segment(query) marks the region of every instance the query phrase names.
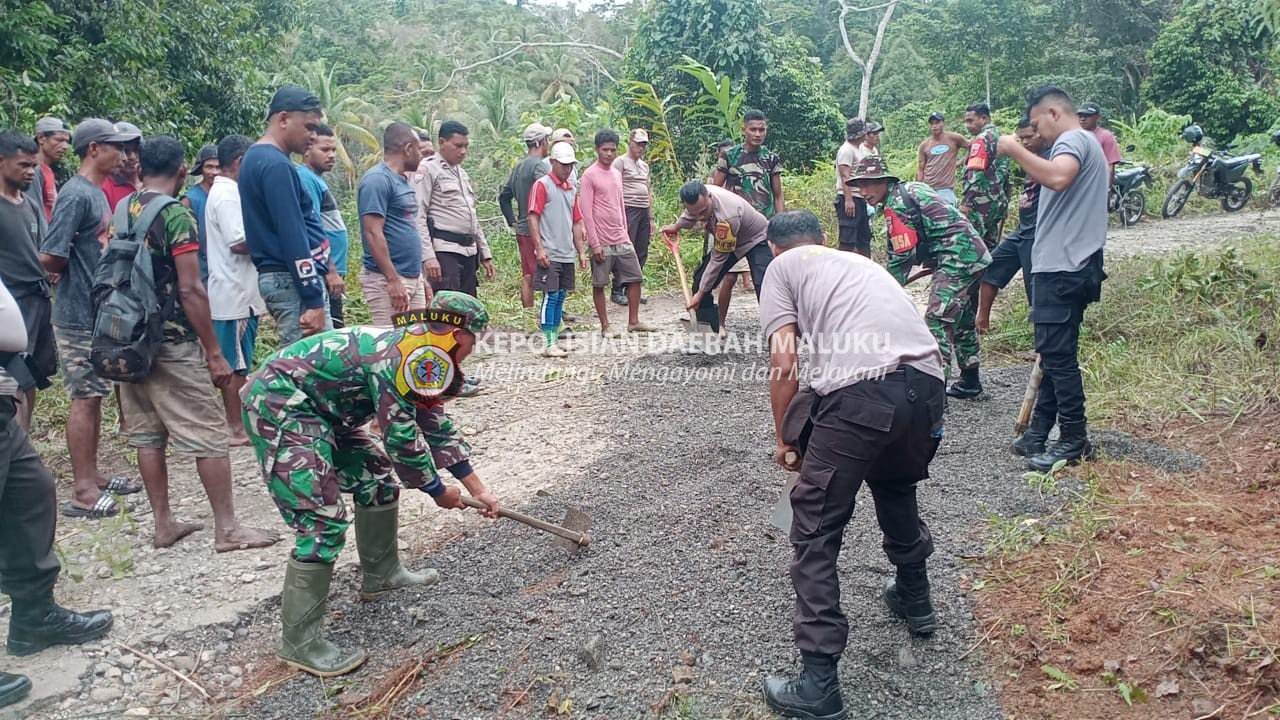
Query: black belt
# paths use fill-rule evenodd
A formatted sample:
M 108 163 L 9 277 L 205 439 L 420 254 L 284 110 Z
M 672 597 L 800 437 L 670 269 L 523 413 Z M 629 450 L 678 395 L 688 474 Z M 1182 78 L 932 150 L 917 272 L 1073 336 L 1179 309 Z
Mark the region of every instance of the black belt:
M 434 223 L 428 218 L 428 229 L 432 236 L 439 239 L 465 246 L 470 246 L 475 244 L 475 237 L 468 234 L 457 233 L 435 227 Z

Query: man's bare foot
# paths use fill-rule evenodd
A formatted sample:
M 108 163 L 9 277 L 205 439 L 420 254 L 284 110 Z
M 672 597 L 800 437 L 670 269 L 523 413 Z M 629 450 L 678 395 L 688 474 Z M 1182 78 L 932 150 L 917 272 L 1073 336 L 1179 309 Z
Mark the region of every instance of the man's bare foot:
M 230 438 L 229 445 L 232 447 L 245 447 L 250 445 L 250 439 L 242 432 L 238 434 L 233 433 Z
M 215 551 L 219 553 L 247 549 L 268 547 L 279 541 L 280 537 L 273 533 L 259 529 L 242 526 L 237 527 L 215 538 Z
M 183 523 L 174 522 L 164 527 L 157 527 L 153 543 L 154 548 L 167 548 L 193 533 L 203 529 L 203 524 L 197 523 Z

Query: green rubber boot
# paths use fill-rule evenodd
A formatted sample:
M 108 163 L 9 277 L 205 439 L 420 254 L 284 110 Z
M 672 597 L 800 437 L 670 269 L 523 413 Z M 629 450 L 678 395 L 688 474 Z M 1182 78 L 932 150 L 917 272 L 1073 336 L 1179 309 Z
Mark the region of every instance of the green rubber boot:
M 401 565 L 398 555 L 398 502 L 387 505 L 366 507 L 357 505 L 355 509 L 355 527 L 358 552 L 363 572 L 363 577 L 360 597 L 361 601 L 370 601 L 395 590 L 411 586 L 428 586 L 436 584 L 440 578 L 439 573 L 432 568 L 420 573 L 410 572 Z
M 282 640 L 278 655 L 287 665 L 320 677 L 331 677 L 345 674 L 359 667 L 366 659 L 366 652 L 359 648 L 349 650 L 338 647 L 325 638 L 323 632 L 325 610 L 334 568 L 332 564 L 318 563 L 302 563 L 290 557 L 287 567 L 282 595 Z

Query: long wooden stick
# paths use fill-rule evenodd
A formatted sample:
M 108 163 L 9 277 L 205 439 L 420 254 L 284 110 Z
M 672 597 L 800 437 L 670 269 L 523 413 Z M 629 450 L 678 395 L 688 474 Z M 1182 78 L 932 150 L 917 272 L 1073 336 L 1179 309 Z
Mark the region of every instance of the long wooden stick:
M 591 540 L 589 535 L 558 526 L 519 512 L 500 507 L 499 512 L 500 516 L 517 521 L 543 531 L 571 541 L 582 546 L 590 544 Z M 488 508 L 486 504 L 467 496 L 463 495 L 460 500 L 469 507 L 482 510 Z
M 213 700 L 208 692 L 201 686 L 185 674 L 151 656 L 123 643 L 116 641 L 114 644 L 147 662 L 175 676 L 198 691 L 206 700 Z
M 1014 434 L 1019 436 L 1027 430 L 1033 412 L 1041 382 L 1043 378 L 1043 372 L 1040 359 L 1038 355 L 1028 381 L 1019 413 L 1015 423 Z

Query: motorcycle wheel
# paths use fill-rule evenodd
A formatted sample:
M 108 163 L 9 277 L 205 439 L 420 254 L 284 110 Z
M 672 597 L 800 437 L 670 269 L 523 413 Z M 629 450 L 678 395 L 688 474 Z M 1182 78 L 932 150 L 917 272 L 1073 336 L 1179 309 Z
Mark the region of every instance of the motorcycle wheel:
M 1163 203 L 1161 213 L 1163 218 L 1167 219 L 1175 217 L 1184 207 L 1194 189 L 1191 183 L 1184 180 L 1179 180 L 1169 190 Z
M 1252 183 L 1250 179 L 1242 177 L 1240 185 L 1235 185 L 1231 187 L 1221 201 L 1221 206 L 1224 211 L 1231 212 L 1236 212 L 1245 208 L 1251 198 L 1252 190 Z
M 1118 211 L 1122 204 L 1122 199 L 1118 190 L 1113 186 L 1108 194 L 1108 211 L 1113 213 Z
M 1271 207 L 1276 207 L 1280 206 L 1280 173 L 1278 173 L 1276 178 L 1271 185 L 1268 195 L 1268 200 Z
M 1121 204 L 1120 211 L 1122 221 L 1125 226 L 1130 226 L 1138 223 L 1141 219 L 1145 211 L 1145 197 L 1140 191 L 1132 190 L 1125 194 Z

